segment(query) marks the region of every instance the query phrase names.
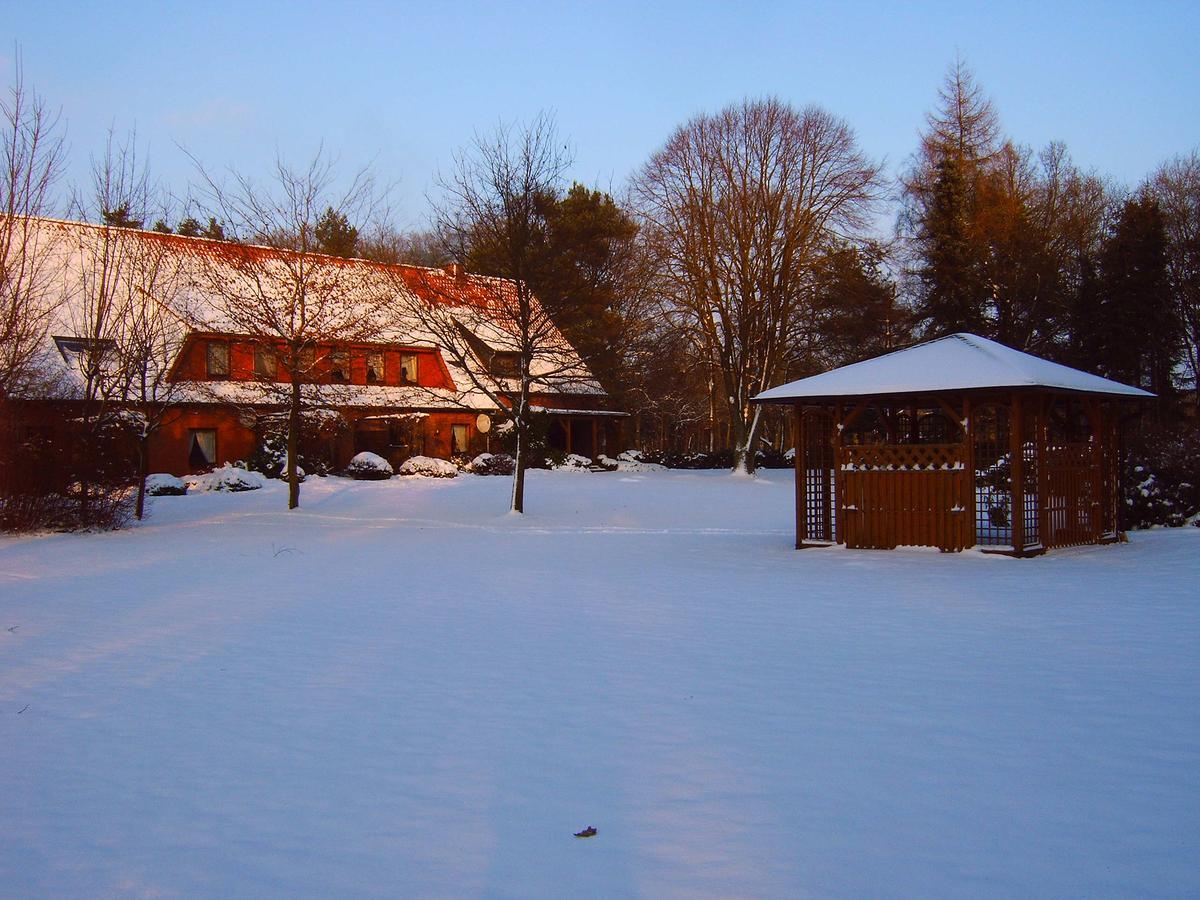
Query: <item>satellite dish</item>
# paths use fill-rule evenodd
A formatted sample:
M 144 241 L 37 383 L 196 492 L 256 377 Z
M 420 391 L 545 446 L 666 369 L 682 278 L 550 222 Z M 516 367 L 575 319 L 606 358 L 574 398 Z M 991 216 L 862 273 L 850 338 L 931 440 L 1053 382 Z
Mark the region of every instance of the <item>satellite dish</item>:
M 484 434 L 488 433 L 491 430 L 492 424 L 490 417 L 486 414 L 478 414 L 476 421 L 476 427 L 479 433 Z

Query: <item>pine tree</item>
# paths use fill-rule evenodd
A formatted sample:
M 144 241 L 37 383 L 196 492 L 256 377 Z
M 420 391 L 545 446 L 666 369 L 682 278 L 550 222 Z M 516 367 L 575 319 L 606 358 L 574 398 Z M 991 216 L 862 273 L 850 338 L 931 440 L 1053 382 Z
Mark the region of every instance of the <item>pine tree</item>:
M 1101 374 L 1145 388 L 1161 396 L 1170 396 L 1173 390 L 1172 373 L 1180 355 L 1181 339 L 1179 323 L 1171 304 L 1168 277 L 1167 241 L 1162 214 L 1157 200 L 1149 196 L 1126 201 L 1101 251 L 1100 263 L 1098 348 Z
M 156 220 L 152 230 L 158 233 L 169 234 L 173 233 L 172 230 L 165 220 L 160 218 L 161 219 Z
M 980 255 L 972 243 L 970 231 L 971 203 L 961 161 L 948 156 L 937 164 L 937 174 L 917 239 L 920 257 L 917 272 L 921 290 L 914 312 L 927 336 L 934 337 L 961 331 L 980 333 L 987 331 L 986 316 L 986 296 L 980 275 Z
M 227 240 L 222 224 L 217 221 L 214 217 L 210 217 L 209 222 L 203 231 L 200 236 L 215 240 Z
M 196 237 L 201 235 L 203 230 L 200 222 L 193 217 L 189 216 L 179 222 L 177 228 L 177 233 L 183 236 L 190 237 Z
M 115 227 L 138 229 L 142 228 L 143 220 L 132 217 L 130 202 L 123 202 L 112 209 L 102 211 L 102 218 L 105 225 Z
M 318 219 L 313 229 L 319 251 L 330 255 L 349 258 L 356 256 L 358 237 L 358 229 L 350 225 L 347 217 L 330 207 Z

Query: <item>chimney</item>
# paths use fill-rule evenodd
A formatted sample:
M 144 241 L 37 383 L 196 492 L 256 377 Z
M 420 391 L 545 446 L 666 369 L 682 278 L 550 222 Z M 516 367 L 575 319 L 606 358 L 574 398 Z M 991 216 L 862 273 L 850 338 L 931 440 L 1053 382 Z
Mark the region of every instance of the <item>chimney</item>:
M 444 271 L 456 280 L 463 280 L 466 276 L 466 272 L 464 267 L 458 263 L 452 263 L 443 267 Z

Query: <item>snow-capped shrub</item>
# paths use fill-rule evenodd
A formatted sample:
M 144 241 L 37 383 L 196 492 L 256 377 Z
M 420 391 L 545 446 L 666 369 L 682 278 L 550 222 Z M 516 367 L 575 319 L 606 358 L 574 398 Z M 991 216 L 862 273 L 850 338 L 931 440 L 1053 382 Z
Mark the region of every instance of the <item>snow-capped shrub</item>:
M 418 475 L 428 477 L 450 478 L 458 476 L 458 468 L 448 460 L 424 456 L 414 456 L 403 462 L 398 471 L 398 475 Z
M 1132 440 L 1123 460 L 1122 482 L 1123 496 L 1120 511 L 1122 528 L 1143 528 L 1161 525 L 1176 527 L 1195 520 L 1200 511 L 1200 433 L 1193 427 L 1185 426 L 1173 431 L 1147 434 Z
M 186 480 L 187 489 L 197 492 L 219 491 L 226 492 L 242 492 L 260 489 L 265 485 L 266 479 L 261 473 L 233 466 L 227 465 L 202 475 L 189 476 Z
M 629 449 L 617 455 L 618 460 L 628 462 L 641 462 L 645 455 L 642 451 L 634 449 Z
M 514 474 L 515 460 L 510 454 L 500 454 L 482 453 L 472 460 L 469 467 L 470 471 L 478 475 L 498 475 L 505 476 Z
M 344 474 L 356 480 L 384 480 L 392 477 L 394 470 L 390 463 L 382 457 L 369 451 L 363 451 L 354 456 L 346 468 Z
M 180 496 L 187 494 L 187 486 L 184 481 L 170 474 L 164 473 L 155 473 L 147 476 L 145 484 L 146 494 L 150 496 Z
M 575 471 L 587 471 L 591 469 L 592 465 L 592 460 L 579 454 L 564 454 L 560 460 L 553 457 L 547 459 L 547 467 Z
M 600 453 L 595 459 L 595 465 L 600 467 L 608 471 L 616 471 L 619 467 L 619 461 Z

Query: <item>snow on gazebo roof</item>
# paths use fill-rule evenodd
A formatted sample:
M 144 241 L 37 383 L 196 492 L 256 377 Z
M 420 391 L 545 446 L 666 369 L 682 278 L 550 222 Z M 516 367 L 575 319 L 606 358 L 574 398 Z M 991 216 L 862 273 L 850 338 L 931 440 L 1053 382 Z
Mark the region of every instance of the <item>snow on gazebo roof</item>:
M 865 361 L 845 366 L 769 389 L 754 398 L 754 402 L 773 403 L 812 399 L 898 394 L 914 394 L 996 388 L 1035 388 L 1141 398 L 1154 397 L 1149 392 L 1015 350 L 997 342 L 970 333 L 956 333 Z

